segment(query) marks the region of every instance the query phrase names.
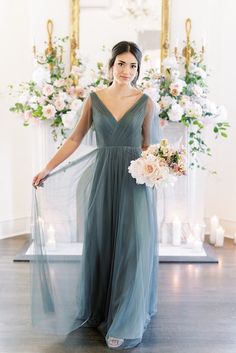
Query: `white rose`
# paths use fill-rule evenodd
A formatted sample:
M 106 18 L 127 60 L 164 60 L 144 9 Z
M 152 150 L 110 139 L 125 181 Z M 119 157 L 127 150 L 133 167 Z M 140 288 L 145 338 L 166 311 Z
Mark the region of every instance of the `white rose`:
M 173 99 L 169 96 L 162 96 L 160 101 L 159 103 L 161 108 L 164 109 L 168 108 L 173 102 Z
M 199 85 L 195 84 L 192 86 L 192 92 L 198 97 L 199 97 L 203 94 L 203 90 Z
M 202 108 L 200 104 L 196 103 L 189 103 L 186 108 L 186 114 L 190 117 L 200 118 L 202 115 Z
M 38 106 L 37 103 L 33 103 L 29 106 L 31 106 L 31 109 L 36 110 Z
M 176 69 L 172 70 L 171 71 L 171 79 L 173 80 L 177 80 L 175 79 L 179 78 L 180 74 L 179 70 L 174 70 Z
M 55 117 L 56 111 L 55 107 L 53 105 L 49 104 L 43 107 L 43 116 L 48 119 L 51 119 Z
M 81 107 L 83 104 L 82 100 L 78 99 L 74 99 L 71 103 L 70 105 L 70 109 L 76 111 L 78 111 Z
M 154 101 L 158 101 L 160 98 L 159 91 L 158 89 L 154 87 L 152 87 L 144 89 L 144 93 L 145 93 L 151 97 Z
M 205 99 L 204 102 L 205 110 L 209 113 L 213 115 L 216 115 L 217 113 L 217 108 L 216 104 L 208 99 Z
M 19 103 L 25 104 L 30 98 L 30 96 L 28 92 L 23 92 L 25 93 L 22 93 L 18 100 Z
M 185 82 L 182 80 L 178 79 L 176 80 L 170 84 L 170 91 L 173 96 L 179 96 L 182 91 L 184 86 L 186 86 Z
M 206 79 L 207 73 L 206 75 L 206 71 L 205 71 L 201 68 L 192 63 L 191 63 L 189 67 L 189 72 L 201 77 L 202 79 Z
M 178 104 L 177 103 L 173 103 L 171 108 L 168 112 L 169 119 L 172 121 L 180 121 L 184 112 L 183 108 Z
M 45 84 L 42 91 L 45 96 L 49 96 L 53 94 L 54 93 L 54 89 L 52 85 L 50 84 Z
M 65 80 L 61 78 L 62 79 L 55 80 L 54 85 L 59 88 L 65 85 Z
M 54 103 L 55 106 L 58 111 L 62 111 L 65 107 L 66 106 L 65 101 L 59 98 L 57 98 Z
M 182 95 L 181 99 L 180 99 L 179 103 L 182 107 L 186 107 L 189 103 L 190 101 L 190 97 L 186 95 Z
M 164 70 L 169 69 L 176 69 L 178 68 L 178 64 L 176 60 L 175 56 L 171 56 L 173 57 L 168 57 L 165 59 L 164 59 L 162 63 Z
M 70 98 L 70 96 L 65 92 L 59 92 L 58 97 L 60 100 L 68 101 Z
M 32 76 L 32 80 L 40 87 L 42 86 L 44 82 L 50 82 L 50 71 L 42 67 L 38 67 L 33 73 Z

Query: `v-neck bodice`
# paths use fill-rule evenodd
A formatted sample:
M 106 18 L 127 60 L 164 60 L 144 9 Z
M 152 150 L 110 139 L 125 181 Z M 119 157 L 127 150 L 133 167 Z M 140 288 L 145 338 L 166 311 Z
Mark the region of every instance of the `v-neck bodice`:
M 122 146 L 141 147 L 142 143 L 142 126 L 144 118 L 146 102 L 148 97 L 145 93 L 125 112 L 119 121 L 116 120 L 114 116 L 95 92 L 91 92 L 92 106 L 92 114 L 93 122 L 96 134 L 97 145 L 101 147 L 102 146 Z
M 139 102 L 145 94 L 142 94 L 139 98 L 135 103 L 131 105 L 131 107 L 127 109 L 125 113 L 122 115 L 120 119 L 116 119 L 115 115 L 112 113 L 110 109 L 108 109 L 108 108 L 101 98 L 98 96 L 96 92 L 94 92 L 94 93 L 96 97 L 101 103 L 104 107 L 105 109 L 111 117 L 112 118 L 116 121 L 115 122 L 119 123 L 124 117 L 125 119 L 125 117 Z

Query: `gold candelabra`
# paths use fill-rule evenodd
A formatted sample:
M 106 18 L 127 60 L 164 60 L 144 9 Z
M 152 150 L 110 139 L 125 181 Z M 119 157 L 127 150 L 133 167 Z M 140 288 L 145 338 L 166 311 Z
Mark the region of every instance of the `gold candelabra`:
M 46 56 L 51 55 L 56 55 L 56 49 L 53 48 L 52 40 L 53 28 L 53 21 L 49 19 L 47 22 L 47 26 L 48 40 L 48 46 L 45 50 L 45 54 Z M 54 70 L 53 69 L 53 63 L 51 62 L 50 61 L 49 66 L 50 71 Z
M 71 6 L 71 19 L 70 24 L 71 22 L 70 37 L 70 65 L 71 67 L 76 64 L 76 49 L 79 49 L 80 45 L 80 18 L 80 0 L 70 0 Z
M 186 62 L 186 70 L 188 71 L 189 66 L 191 58 L 192 57 L 196 54 L 195 50 L 194 49 L 191 45 L 191 41 L 190 37 L 192 28 L 192 23 L 190 18 L 187 18 L 185 22 L 186 41 L 186 44 L 184 48 L 182 50 L 182 54 L 184 58 L 185 56 Z M 205 50 L 204 44 L 202 44 L 201 53 L 201 58 L 203 61 Z M 176 45 L 174 48 L 174 54 L 177 60 L 178 56 L 178 48 Z
M 51 57 L 48 64 L 49 66 L 49 70 L 52 72 L 54 66 L 54 62 L 53 57 L 56 57 L 57 55 L 57 49 L 53 47 L 53 43 L 52 39 L 53 37 L 53 33 L 54 25 L 52 20 L 50 18 L 47 22 L 47 31 L 48 37 L 47 46 L 45 50 L 45 55 Z M 59 61 L 62 62 L 63 56 L 63 49 L 61 46 L 60 49 Z M 33 52 L 35 58 L 37 55 L 36 45 L 34 43 L 33 48 Z

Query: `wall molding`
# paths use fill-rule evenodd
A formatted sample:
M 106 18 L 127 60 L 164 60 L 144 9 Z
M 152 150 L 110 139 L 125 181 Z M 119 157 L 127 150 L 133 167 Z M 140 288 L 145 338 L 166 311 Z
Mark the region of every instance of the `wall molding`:
M 30 233 L 30 217 L 23 217 L 15 219 L 0 221 L 0 239 L 3 239 L 16 236 L 19 235 L 26 234 Z

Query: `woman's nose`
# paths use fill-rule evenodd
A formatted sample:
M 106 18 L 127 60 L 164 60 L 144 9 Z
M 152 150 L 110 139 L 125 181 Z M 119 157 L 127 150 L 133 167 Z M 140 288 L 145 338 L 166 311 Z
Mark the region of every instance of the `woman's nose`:
M 129 74 L 130 71 L 128 66 L 125 66 L 123 69 L 123 73 L 125 73 Z

